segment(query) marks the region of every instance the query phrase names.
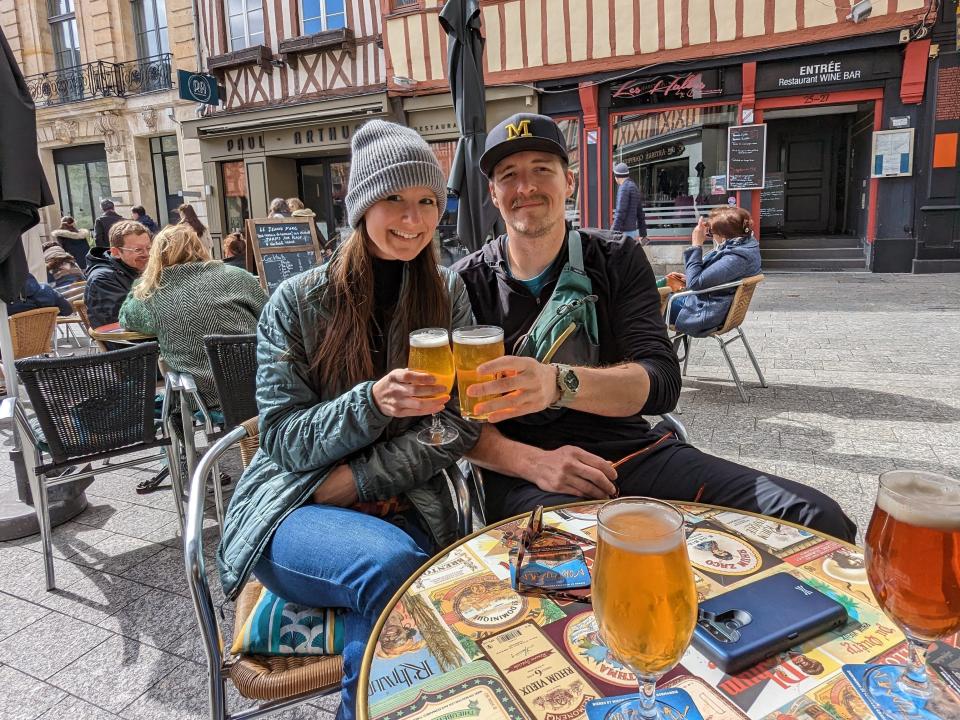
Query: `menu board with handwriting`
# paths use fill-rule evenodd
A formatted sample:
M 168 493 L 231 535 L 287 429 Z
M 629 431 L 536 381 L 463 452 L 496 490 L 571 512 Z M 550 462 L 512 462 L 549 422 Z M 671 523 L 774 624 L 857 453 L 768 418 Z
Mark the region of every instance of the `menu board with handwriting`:
M 732 126 L 728 128 L 728 156 L 727 191 L 757 189 L 762 189 L 764 184 L 766 149 L 766 124 Z
M 248 246 L 253 250 L 262 287 L 270 294 L 285 280 L 319 264 L 321 256 L 316 228 L 313 218 L 305 217 L 257 219 L 247 221 L 247 234 L 251 241 Z

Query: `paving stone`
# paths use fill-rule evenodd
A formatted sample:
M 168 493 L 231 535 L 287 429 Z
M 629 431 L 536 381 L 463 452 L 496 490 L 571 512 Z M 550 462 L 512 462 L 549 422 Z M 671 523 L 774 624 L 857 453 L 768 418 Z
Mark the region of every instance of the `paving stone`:
M 113 635 L 109 631 L 56 612 L 51 612 L 0 642 L 0 655 L 6 664 L 40 679 L 46 679 Z
M 0 590 L 14 596 L 42 605 L 51 592 L 46 589 L 45 569 L 43 557 L 38 553 L 31 553 L 34 559 L 25 564 L 10 568 L 0 568 Z M 53 562 L 55 582 L 59 588 L 64 588 L 80 580 L 83 576 L 83 570 L 71 562 L 54 558 Z
M 191 599 L 159 589 L 147 594 L 100 621 L 99 625 L 121 635 L 157 648 L 165 648 L 179 639 L 187 632 L 196 628 L 196 617 Z
M 205 668 L 191 662 L 183 662 L 171 672 L 158 680 L 158 682 L 120 711 L 121 717 L 130 720 L 205 720 L 208 716 L 208 705 L 206 675 Z
M 86 622 L 97 624 L 154 589 L 119 576 L 88 568 L 82 568 L 82 577 L 75 582 L 48 593 L 38 601 L 43 606 Z
M 53 528 L 51 540 L 54 558 L 68 559 L 77 553 L 111 537 L 113 532 L 74 521 L 71 521 Z M 38 533 L 27 537 L 11 541 L 11 543 L 36 553 L 42 553 L 41 541 Z
M 163 545 L 149 542 L 128 536 L 116 534 L 86 550 L 78 553 L 71 558 L 72 562 L 115 574 L 121 574 L 164 549 Z
M 189 588 L 184 567 L 184 554 L 181 548 L 172 548 L 166 547 L 162 551 L 124 572 L 122 576 L 143 584 L 164 589 L 174 593 L 189 597 Z
M 100 525 L 101 529 L 134 537 L 143 538 L 158 529 L 178 520 L 171 501 L 169 510 L 163 510 L 145 506 L 133 505 L 109 517 Z
M 0 664 L 0 717 L 4 720 L 32 720 L 62 700 L 67 695 L 63 691 L 6 665 Z
M 4 593 L 0 593 L 0 640 L 5 639 L 48 614 L 50 610 L 44 607 Z
M 60 702 L 38 717 L 37 720 L 120 720 L 119 716 L 113 714 L 81 699 L 68 695 Z
M 114 636 L 98 646 L 49 679 L 51 684 L 95 705 L 117 714 L 186 661 L 152 647 L 120 637 Z

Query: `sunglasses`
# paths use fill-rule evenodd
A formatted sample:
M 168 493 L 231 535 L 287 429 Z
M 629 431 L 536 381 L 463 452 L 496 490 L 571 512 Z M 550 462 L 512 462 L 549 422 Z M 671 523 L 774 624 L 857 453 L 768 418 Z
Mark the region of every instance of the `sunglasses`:
M 558 528 L 545 526 L 543 522 L 543 506 L 537 506 L 531 513 L 515 548 L 510 550 L 510 564 L 511 586 L 515 592 L 537 595 L 571 602 L 590 603 L 590 577 L 583 551 L 582 544 L 593 545 L 591 541 Z

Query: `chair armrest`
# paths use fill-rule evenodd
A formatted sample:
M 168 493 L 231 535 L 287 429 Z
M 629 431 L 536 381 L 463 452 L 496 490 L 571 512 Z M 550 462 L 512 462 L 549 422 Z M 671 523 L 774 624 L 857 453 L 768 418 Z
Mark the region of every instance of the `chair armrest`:
M 665 321 L 669 328 L 669 320 L 670 310 L 673 303 L 676 299 L 719 291 L 738 287 L 742 285 L 744 280 L 739 280 L 723 284 L 700 290 L 687 290 L 669 295 L 665 305 L 664 316 Z
M 39 452 L 40 450 L 40 439 L 30 424 L 23 404 L 18 398 L 12 397 L 7 397 L 0 405 L 0 420 L 12 420 L 16 427 L 21 433 L 33 446 Z
M 183 372 L 178 374 L 183 390 L 190 393 L 197 393 L 197 387 L 195 379 L 190 373 Z
M 212 432 L 214 424 L 213 419 L 208 409 L 200 396 L 195 379 L 190 373 L 182 372 L 179 375 L 180 388 L 183 392 L 192 396 L 197 408 L 203 417 L 207 432 Z

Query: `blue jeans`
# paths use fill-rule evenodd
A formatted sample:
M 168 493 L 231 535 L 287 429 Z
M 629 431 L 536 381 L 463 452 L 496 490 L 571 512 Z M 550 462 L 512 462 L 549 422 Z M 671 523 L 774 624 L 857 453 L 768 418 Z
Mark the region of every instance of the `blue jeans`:
M 395 520 L 408 527 L 408 532 L 388 521 L 345 508 L 310 504 L 298 508 L 284 519 L 268 544 L 254 571 L 257 579 L 273 592 L 287 600 L 310 607 L 335 607 L 349 609 L 344 615 L 344 673 L 339 718 L 350 719 L 355 717 L 358 679 L 366 643 L 379 616 L 395 592 L 433 553 L 432 542 L 409 512 Z
M 621 232 L 624 237 L 629 237 L 637 240 L 640 236 L 639 229 L 635 229 L 633 230 L 625 230 Z

